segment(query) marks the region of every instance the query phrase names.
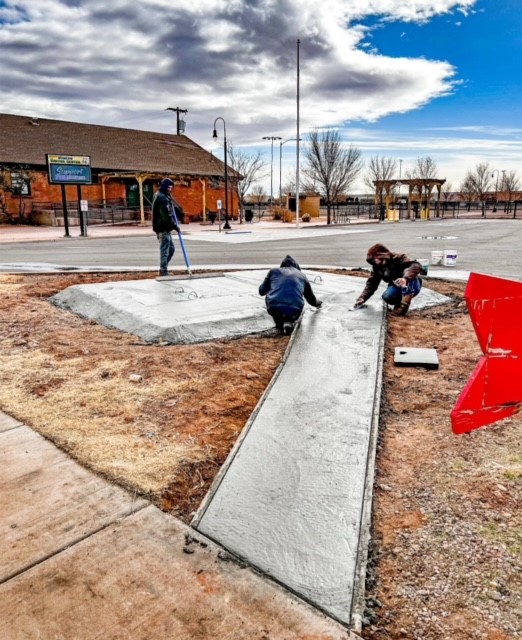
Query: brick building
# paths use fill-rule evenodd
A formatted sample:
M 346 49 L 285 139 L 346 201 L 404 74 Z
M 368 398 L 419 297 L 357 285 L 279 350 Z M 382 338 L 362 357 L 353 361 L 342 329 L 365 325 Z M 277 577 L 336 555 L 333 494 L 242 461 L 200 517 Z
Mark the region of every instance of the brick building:
M 184 135 L 175 135 L 15 115 L 0 114 L 0 210 L 14 218 L 19 217 L 21 211 L 26 219 L 37 213 L 59 211 L 62 207 L 62 185 L 49 183 L 47 155 L 90 156 L 92 183 L 81 185 L 81 191 L 74 185 L 65 186 L 67 208 L 74 208 L 79 200 L 88 200 L 89 212 L 95 209 L 102 212 L 116 206 L 135 214 L 136 219 L 143 221 L 150 215 L 150 206 L 156 185 L 161 178 L 170 177 L 175 181 L 174 196 L 183 208 L 189 220 L 205 219 L 208 212 L 216 211 L 218 199 L 224 202 L 224 163 Z M 237 187 L 237 175 L 229 166 L 229 213 L 236 218 L 238 210 Z

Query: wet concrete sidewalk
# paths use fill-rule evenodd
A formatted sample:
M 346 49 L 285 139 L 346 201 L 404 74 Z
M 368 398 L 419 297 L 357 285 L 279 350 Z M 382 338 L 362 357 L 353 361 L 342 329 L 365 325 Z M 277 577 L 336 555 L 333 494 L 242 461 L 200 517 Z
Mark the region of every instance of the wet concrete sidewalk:
M 364 283 L 358 278 L 306 271 L 324 308 L 318 311 L 308 308 L 292 340 L 286 357 L 197 518 L 198 532 L 83 469 L 35 432 L 0 413 L 0 455 L 3 472 L 0 487 L 0 524 L 4 549 L 0 573 L 0 638 L 89 638 L 279 640 L 350 638 L 346 625 L 358 624 L 353 615 L 360 611 L 371 491 L 375 425 L 378 412 L 383 321 L 382 302 L 377 294 L 362 311 L 347 313 Z M 107 300 L 133 311 L 144 325 L 167 315 L 170 325 L 186 323 L 187 313 L 168 312 L 183 286 L 183 305 L 202 307 L 198 339 L 212 339 L 222 323 L 230 324 L 232 295 L 241 287 L 243 295 L 235 296 L 238 307 L 237 325 L 244 334 L 259 329 L 252 318 L 268 319 L 256 290 L 265 272 L 233 272 L 222 278 L 145 281 L 112 283 Z M 415 304 L 436 304 L 444 299 L 425 288 Z M 94 299 L 106 285 L 80 285 Z M 245 560 L 244 565 L 233 562 L 222 546 Z M 137 322 L 129 321 L 121 330 L 132 332 Z M 110 326 L 114 313 L 108 308 L 104 322 Z M 204 309 L 214 306 L 213 316 Z

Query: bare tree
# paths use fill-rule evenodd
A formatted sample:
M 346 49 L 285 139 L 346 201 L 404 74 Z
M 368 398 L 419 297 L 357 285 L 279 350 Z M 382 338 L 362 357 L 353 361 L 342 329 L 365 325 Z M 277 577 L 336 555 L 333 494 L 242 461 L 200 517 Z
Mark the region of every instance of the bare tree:
M 305 165 L 302 172 L 306 178 L 305 188 L 311 191 L 316 189 L 326 202 L 327 210 L 327 224 L 331 224 L 331 212 L 332 206 L 336 201 L 348 188 L 362 168 L 361 151 L 352 145 L 346 148 L 337 130 L 327 128 L 323 130 L 316 129 L 309 134 L 305 151 Z
M 452 183 L 446 182 L 440 187 L 440 201 L 442 204 L 443 211 L 447 210 L 447 205 L 450 200 L 454 195 L 454 187 Z
M 240 223 L 243 219 L 245 197 L 254 182 L 265 177 L 267 173 L 263 173 L 266 165 L 262 155 L 259 151 L 250 153 L 236 148 L 231 144 L 228 145 L 228 158 L 229 164 L 236 173 L 239 174 L 237 186 L 240 214 Z
M 419 184 L 419 195 L 425 209 L 427 209 L 429 205 L 429 200 L 431 196 L 431 186 L 432 180 L 436 178 L 438 173 L 438 168 L 436 162 L 429 156 L 417 158 L 413 168 L 405 173 L 408 179 L 417 180 Z
M 464 180 L 474 197 L 478 199 L 481 203 L 482 212 L 482 216 L 485 216 L 485 205 L 486 195 L 490 189 L 492 177 L 492 170 L 488 162 L 483 162 L 477 164 L 474 170 L 468 172 Z
M 295 168 L 289 169 L 285 172 L 283 185 L 281 190 L 283 194 L 290 194 L 295 193 L 296 187 L 296 175 Z
M 503 171 L 503 172 L 500 190 L 507 195 L 507 204 L 504 209 L 506 213 L 509 213 L 511 209 L 511 202 L 513 193 L 519 190 L 520 186 L 520 180 L 515 170 L 508 171 Z
M 473 179 L 470 173 L 468 172 L 465 177 L 459 189 L 460 199 L 466 203 L 467 209 L 469 211 L 474 198 L 474 184 Z
M 406 172 L 409 179 L 432 179 L 437 177 L 438 169 L 436 162 L 429 156 L 417 158 L 413 169 Z
M 25 217 L 25 202 L 23 197 L 30 194 L 30 186 L 34 178 L 33 173 L 27 165 L 20 165 L 8 166 L 0 165 L 0 189 L 3 193 L 2 198 L 2 211 L 7 218 L 12 223 L 30 223 L 30 217 Z M 11 192 L 12 196 L 19 196 L 19 209 L 17 218 L 13 217 L 9 212 L 5 200 L 5 192 Z
M 394 179 L 397 167 L 397 161 L 390 157 L 381 156 L 377 155 L 370 158 L 367 168 L 367 172 L 364 178 L 364 183 L 371 191 L 376 193 L 377 197 L 377 205 L 383 206 L 386 194 L 386 186 L 384 181 L 388 181 Z
M 255 184 L 252 188 L 249 195 L 253 202 L 257 204 L 258 210 L 258 216 L 260 211 L 262 203 L 266 201 L 267 197 L 265 193 L 264 188 L 261 184 Z

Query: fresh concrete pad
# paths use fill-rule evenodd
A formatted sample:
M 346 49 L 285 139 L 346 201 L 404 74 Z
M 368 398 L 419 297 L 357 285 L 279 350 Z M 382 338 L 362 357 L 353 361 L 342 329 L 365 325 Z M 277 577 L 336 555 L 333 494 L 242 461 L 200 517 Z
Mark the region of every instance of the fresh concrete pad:
M 152 506 L 148 507 L 101 530 L 0 586 L 0 638 L 110 638 L 198 640 L 222 639 L 247 640 L 266 638 L 292 640 L 315 639 L 343 640 L 356 639 L 347 630 L 252 571 L 238 564 L 206 540 L 191 540 L 188 527 Z
M 216 278 L 211 273 L 208 277 L 152 279 L 79 285 L 68 288 L 52 297 L 51 301 L 58 306 L 109 327 L 134 334 L 148 342 L 162 341 L 174 344 L 188 344 L 218 339 L 234 338 L 270 330 L 274 323 L 266 311 L 264 300 L 258 293 L 258 288 L 267 273 L 267 269 L 230 272 Z M 325 300 L 333 294 L 360 292 L 365 284 L 361 278 L 304 270 L 318 298 Z M 413 303 L 413 307 L 421 305 L 440 304 L 445 298 L 425 288 Z
M 147 505 L 145 500 L 134 500 L 128 493 L 87 471 L 47 440 L 25 425 L 0 433 L 0 465 L 2 469 L 0 484 L 1 520 L 5 526 L 2 538 L 3 547 L 0 574 L 0 582 L 20 573 L 98 530 Z
M 264 301 L 249 284 L 231 280 L 227 276 L 174 280 L 170 278 L 160 280 L 140 280 L 124 282 L 113 282 L 72 286 L 51 298 L 55 304 L 89 319 L 93 319 L 106 326 L 135 334 L 147 342 L 163 341 L 175 344 L 188 344 L 217 339 L 233 338 L 248 334 L 265 331 L 273 327 L 273 322 L 266 312 Z

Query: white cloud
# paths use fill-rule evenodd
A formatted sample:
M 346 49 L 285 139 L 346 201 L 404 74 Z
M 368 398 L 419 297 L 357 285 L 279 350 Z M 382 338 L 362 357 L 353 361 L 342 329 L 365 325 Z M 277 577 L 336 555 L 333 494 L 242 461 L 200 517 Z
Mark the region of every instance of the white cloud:
M 387 57 L 369 47 L 364 19 L 421 23 L 438 16 L 459 14 L 458 25 L 474 10 L 475 0 L 245 0 L 110 0 L 5 0 L 0 3 L 0 59 L 1 111 L 93 123 L 174 132 L 176 115 L 164 109 L 176 106 L 187 109 L 187 134 L 206 148 L 216 147 L 211 138 L 214 119 L 219 116 L 226 118 L 228 136 L 236 146 L 260 144 L 262 135 L 279 135 L 285 139 L 295 137 L 296 107 L 296 39 L 300 38 L 301 134 L 316 126 L 349 127 L 347 138 L 362 149 L 366 159 L 378 153 L 404 159 L 403 169 L 420 155 L 434 155 L 443 174 L 454 183 L 461 180 L 465 171 L 484 159 L 501 168 L 514 168 L 512 158 L 522 158 L 519 130 L 504 131 L 475 126 L 429 130 L 407 137 L 356 127 L 359 122 L 377 122 L 385 115 L 409 112 L 452 92 L 459 81 L 456 70 L 448 61 Z M 290 143 L 285 149 L 285 172 L 293 161 Z
M 218 113 L 234 124 L 234 137 L 247 143 L 259 139 L 260 132 L 286 135 L 295 128 L 296 40 L 301 39 L 302 128 L 360 120 L 374 121 L 389 113 L 406 112 L 452 91 L 456 70 L 446 62 L 403 58 L 393 59 L 365 50 L 365 28 L 358 22 L 370 14 L 386 20 L 422 21 L 456 9 L 467 10 L 476 0 L 349 0 L 261 0 L 252 3 L 241 0 L 184 0 L 173 4 L 170 0 L 112 0 L 110 4 L 103 0 L 4 0 L 0 9 L 0 31 L 2 94 L 1 111 L 142 128 L 168 129 L 173 120 L 162 111 L 174 103 L 190 110 L 191 136 L 206 135 L 206 124 Z

